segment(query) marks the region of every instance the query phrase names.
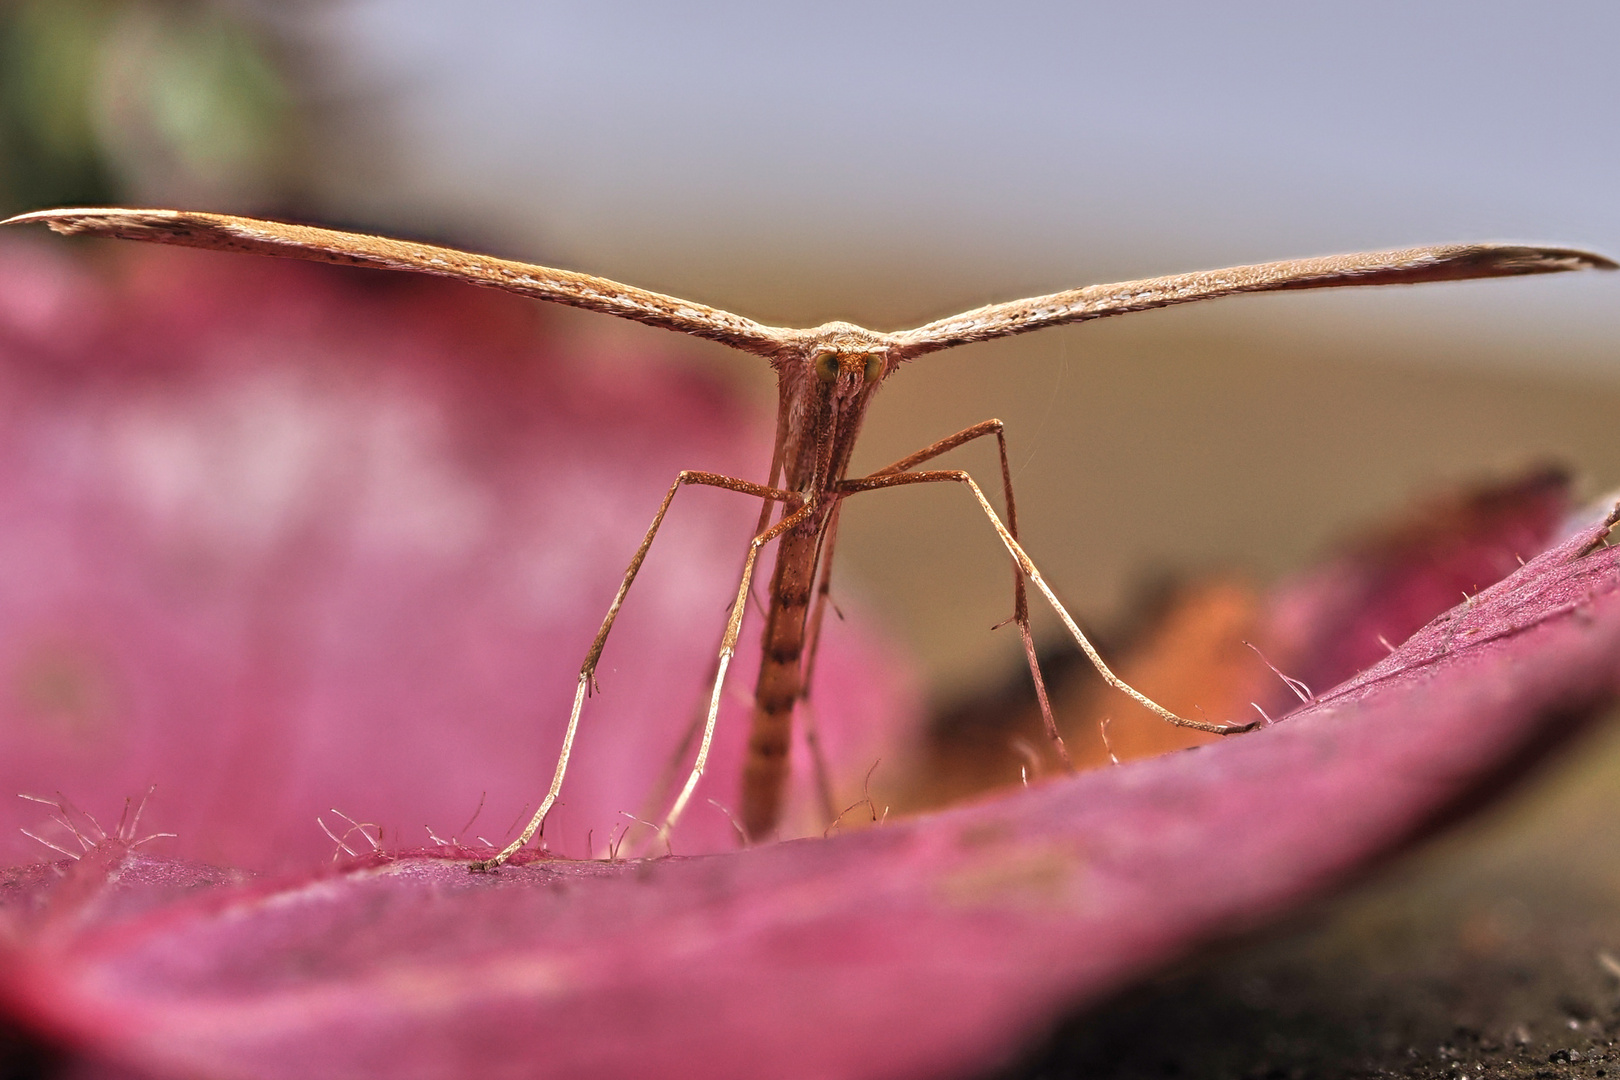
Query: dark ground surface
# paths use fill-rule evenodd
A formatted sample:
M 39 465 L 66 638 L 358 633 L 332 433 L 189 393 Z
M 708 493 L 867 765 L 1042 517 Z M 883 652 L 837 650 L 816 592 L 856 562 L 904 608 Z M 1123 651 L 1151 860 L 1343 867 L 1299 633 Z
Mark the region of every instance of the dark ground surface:
M 1080 1077 L 1287 1080 L 1306 1078 L 1620 1077 L 1620 728 L 1612 718 L 1534 776 L 1502 804 L 1400 859 L 1349 891 L 1314 905 L 1272 930 L 1203 954 L 1085 1014 L 1073 1017 L 995 1080 Z

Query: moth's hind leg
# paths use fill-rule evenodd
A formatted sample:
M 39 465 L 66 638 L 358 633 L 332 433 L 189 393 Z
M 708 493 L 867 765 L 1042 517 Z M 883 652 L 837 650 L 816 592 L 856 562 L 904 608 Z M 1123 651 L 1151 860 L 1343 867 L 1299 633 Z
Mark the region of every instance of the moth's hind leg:
M 1114 674 L 1042 577 L 1032 561 L 996 513 L 980 488 L 968 473 L 957 469 L 911 473 L 875 474 L 871 477 L 841 482 L 834 491 L 842 497 L 859 492 L 909 484 L 947 482 L 959 483 L 967 486 L 1025 577 L 1041 592 L 1093 666 L 1107 683 L 1169 723 L 1215 734 L 1232 734 L 1250 730 L 1259 724 L 1258 720 L 1240 724 L 1217 724 L 1181 717 L 1155 702 Z
M 974 425 L 945 438 L 859 480 L 847 483 L 861 484 L 907 473 L 915 467 L 976 439 L 993 434 L 997 442 L 1007 519 L 1006 529 L 1015 542 L 1018 534 L 1016 510 L 1003 422 L 998 419 L 990 419 Z M 1013 621 L 1017 627 L 1031 674 L 1045 730 L 1065 768 L 1073 770 L 1073 763 L 1056 725 L 1030 628 L 1024 573 L 1015 554 L 1012 561 L 1015 595 Z

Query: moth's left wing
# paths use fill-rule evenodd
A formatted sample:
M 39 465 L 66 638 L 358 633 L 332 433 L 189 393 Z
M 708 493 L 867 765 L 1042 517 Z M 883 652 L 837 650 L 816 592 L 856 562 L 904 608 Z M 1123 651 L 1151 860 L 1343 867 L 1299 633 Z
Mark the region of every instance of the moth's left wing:
M 1615 269 L 1617 264 L 1602 256 L 1571 249 L 1478 244 L 1438 246 L 1284 261 L 1095 286 L 982 307 L 893 335 L 899 357 L 909 358 L 961 344 L 1013 335 L 1057 325 L 1243 293 L 1296 289 L 1399 284 L 1546 273 L 1590 268 Z
M 715 341 L 755 354 L 773 356 L 787 338 L 788 331 L 760 324 L 725 311 L 588 275 L 407 241 L 303 225 L 210 213 L 154 209 L 57 209 L 24 214 L 0 221 L 0 225 L 39 222 L 62 234 L 85 234 L 431 274 L 613 315 Z

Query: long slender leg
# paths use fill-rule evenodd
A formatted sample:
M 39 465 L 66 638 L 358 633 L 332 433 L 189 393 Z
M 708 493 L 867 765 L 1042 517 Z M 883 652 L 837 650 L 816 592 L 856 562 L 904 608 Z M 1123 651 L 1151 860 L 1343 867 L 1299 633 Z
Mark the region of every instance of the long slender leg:
M 879 476 L 903 472 L 976 439 L 993 433 L 997 438 L 1010 533 L 1017 538 L 1016 510 L 1002 420 L 991 418 L 938 441 L 870 475 Z M 830 598 L 830 578 L 840 507 L 833 506 L 818 554 L 819 578 L 808 630 L 800 699 L 809 700 L 826 607 Z M 1015 586 L 1015 622 L 1018 627 L 1047 733 L 1064 765 L 1072 770 L 1073 764 L 1055 722 L 1029 628 L 1027 598 L 1022 571 L 1014 560 L 1012 570 Z M 807 712 L 804 727 L 806 740 L 811 750 L 820 797 L 828 819 L 835 817 L 829 775 L 814 726 Z
M 650 817 L 656 813 L 655 806 L 663 800 L 674 782 L 684 758 L 704 722 L 702 714 L 694 713 L 691 721 L 660 775 L 644 807 L 643 817 Z M 777 429 L 772 460 L 766 486 L 774 488 L 781 474 L 783 453 L 786 438 L 788 410 L 779 407 Z M 780 500 L 764 498 L 754 535 L 764 532 L 769 523 L 772 509 Z M 824 768 L 817 758 L 818 776 L 822 776 L 821 782 L 825 787 Z
M 753 571 L 760 551 L 765 544 L 806 520 L 815 508 L 814 501 L 807 501 L 793 512 L 759 534 L 751 541 L 736 599 L 732 608 L 719 654 L 718 670 L 713 688 L 707 717 L 696 760 L 685 784 L 659 830 L 659 839 L 667 843 L 670 834 L 688 802 L 704 770 L 716 723 L 726 673 L 735 650 L 747 604 Z
M 1106 682 L 1166 721 L 1176 725 L 1218 734 L 1233 734 L 1249 730 L 1258 725 L 1259 720 L 1243 724 L 1216 724 L 1183 718 L 1159 705 L 1126 683 L 1112 672 L 1046 583 L 1031 560 L 997 515 L 977 484 L 968 473 L 958 470 L 941 470 L 875 476 L 840 482 L 834 490 L 841 497 L 861 492 L 911 484 L 949 482 L 965 484 L 970 490 L 1006 547 L 1028 579 L 1047 600 L 1089 660 Z
M 606 641 L 633 581 L 639 571 L 676 494 L 681 487 L 692 484 L 718 487 L 772 501 L 797 502 L 803 498 L 799 494 L 785 491 L 718 474 L 688 470 L 680 473 L 665 496 L 654 519 L 630 564 L 607 614 L 582 665 L 569 720 L 551 785 L 540 806 L 519 837 L 493 858 L 472 863 L 470 870 L 485 871 L 497 868 L 532 839 L 557 799 L 566 770 L 585 698 L 595 685 L 594 674 Z
M 962 430 L 914 453 L 872 474 L 866 479 L 903 473 L 966 443 L 989 434 L 994 434 L 997 441 L 1007 516 L 1007 529 L 1016 542 L 1018 534 L 1016 509 L 1003 424 L 999 419 L 991 419 Z M 1024 575 L 1015 556 L 1012 567 L 1015 586 L 1015 609 L 1013 620 L 1017 627 L 1034 685 L 1045 730 L 1064 766 L 1072 771 L 1074 766 L 1055 721 L 1030 630 Z

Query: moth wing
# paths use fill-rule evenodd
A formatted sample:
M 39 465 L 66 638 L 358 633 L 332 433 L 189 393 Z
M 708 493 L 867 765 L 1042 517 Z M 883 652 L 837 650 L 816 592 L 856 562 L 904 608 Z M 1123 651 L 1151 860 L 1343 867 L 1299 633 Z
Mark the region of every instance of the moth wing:
M 297 224 L 194 211 L 107 208 L 50 210 L 18 215 L 0 224 L 43 223 L 58 233 L 91 235 L 431 274 L 616 316 L 718 342 L 755 354 L 774 355 L 789 333 L 712 307 L 589 275 L 409 241 Z
M 1400 284 L 1549 273 L 1592 268 L 1615 269 L 1617 264 L 1605 257 L 1573 249 L 1485 244 L 1423 247 L 1393 251 L 1357 253 L 1243 266 L 1089 287 L 981 307 L 893 335 L 903 359 L 962 344 L 1009 336 L 1058 325 L 1244 293 L 1302 289 Z

